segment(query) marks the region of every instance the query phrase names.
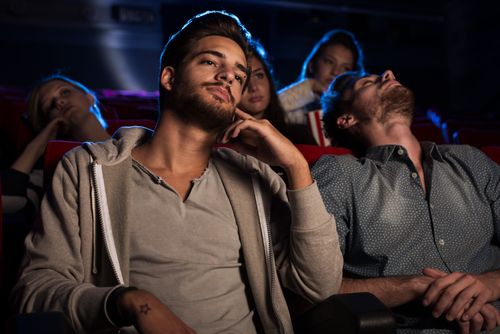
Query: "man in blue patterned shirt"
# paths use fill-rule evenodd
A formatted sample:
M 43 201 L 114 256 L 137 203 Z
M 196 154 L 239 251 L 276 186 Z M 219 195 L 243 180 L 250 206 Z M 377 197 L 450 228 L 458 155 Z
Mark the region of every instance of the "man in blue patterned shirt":
M 500 297 L 500 167 L 478 150 L 468 146 L 450 145 L 438 145 L 428 142 L 420 143 L 410 130 L 414 105 L 413 93 L 397 81 L 390 70 L 379 76 L 353 72 L 338 77 L 323 98 L 325 128 L 338 144 L 352 149 L 360 158 L 349 156 L 325 156 L 313 167 L 313 175 L 317 182 L 328 210 L 335 216 L 345 263 L 341 292 L 367 291 L 373 293 L 395 311 L 400 332 L 441 333 L 453 332 L 472 333 L 486 329 L 490 330 L 500 325 L 500 314 L 495 307 Z

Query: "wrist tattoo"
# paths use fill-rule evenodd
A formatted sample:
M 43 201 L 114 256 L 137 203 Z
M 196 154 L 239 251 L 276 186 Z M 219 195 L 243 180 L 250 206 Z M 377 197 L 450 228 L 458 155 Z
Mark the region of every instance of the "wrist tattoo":
M 151 309 L 147 303 L 139 306 L 140 308 L 140 313 L 146 315 L 147 315 L 147 314 Z

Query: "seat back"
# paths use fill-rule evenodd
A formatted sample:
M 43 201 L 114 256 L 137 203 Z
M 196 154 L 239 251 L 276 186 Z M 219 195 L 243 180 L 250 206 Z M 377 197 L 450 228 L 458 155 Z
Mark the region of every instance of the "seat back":
M 465 144 L 477 147 L 478 148 L 485 146 L 498 145 L 500 146 L 500 130 L 488 129 L 466 128 L 461 128 L 454 132 L 453 137 L 453 144 Z
M 45 188 L 51 183 L 52 177 L 57 166 L 57 165 L 65 153 L 75 147 L 81 145 L 81 142 L 76 141 L 56 140 L 50 140 L 47 145 L 44 157 L 43 167 L 44 177 L 44 186 Z
M 434 142 L 437 144 L 444 144 L 444 140 L 441 129 L 432 123 L 413 123 L 411 127 L 412 132 L 419 141 L 429 141 Z
M 500 127 L 500 122 L 494 121 L 484 121 L 466 120 L 448 119 L 441 124 L 443 137 L 445 141 L 445 143 L 449 144 L 453 144 L 453 135 L 458 129 L 467 128 L 471 128 L 476 129 L 481 131 L 484 130 L 498 130 Z
M 491 159 L 500 165 L 500 145 L 498 146 L 487 146 L 481 147 L 481 150 Z
M 311 167 L 321 156 L 330 154 L 331 155 L 337 155 L 352 154 L 352 151 L 346 148 L 329 146 L 325 147 L 313 145 L 301 144 L 296 144 L 296 146 L 303 155 Z
M 4 273 L 4 258 L 3 251 L 4 247 L 3 238 L 3 214 L 2 193 L 2 181 L 0 177 L 0 291 L 3 291 L 4 287 L 4 281 L 3 283 Z

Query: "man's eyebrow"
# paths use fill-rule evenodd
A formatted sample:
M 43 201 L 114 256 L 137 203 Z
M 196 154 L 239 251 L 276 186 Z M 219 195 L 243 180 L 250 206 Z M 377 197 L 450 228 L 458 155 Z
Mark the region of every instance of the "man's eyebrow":
M 210 54 L 216 57 L 225 59 L 226 58 L 225 54 L 222 53 L 218 51 L 214 50 L 203 50 L 193 55 L 193 58 L 195 58 L 201 55 L 206 54 Z
M 225 54 L 215 50 L 203 50 L 193 55 L 193 58 L 195 58 L 204 54 L 209 54 L 219 58 L 226 59 L 226 55 Z M 236 66 L 237 68 L 246 73 L 247 73 L 247 68 L 243 65 L 239 63 L 237 63 Z

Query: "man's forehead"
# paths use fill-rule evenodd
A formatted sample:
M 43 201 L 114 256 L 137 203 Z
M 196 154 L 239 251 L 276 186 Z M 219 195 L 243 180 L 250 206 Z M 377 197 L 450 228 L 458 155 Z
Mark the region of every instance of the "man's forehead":
M 213 35 L 209 36 L 206 36 L 197 41 L 193 49 L 191 50 L 190 55 L 191 57 L 195 57 L 200 54 L 207 53 L 213 53 L 217 55 L 222 58 L 229 59 L 234 57 L 236 61 L 240 63 L 245 66 L 247 65 L 247 61 L 243 50 L 238 43 L 231 39 L 223 36 Z

